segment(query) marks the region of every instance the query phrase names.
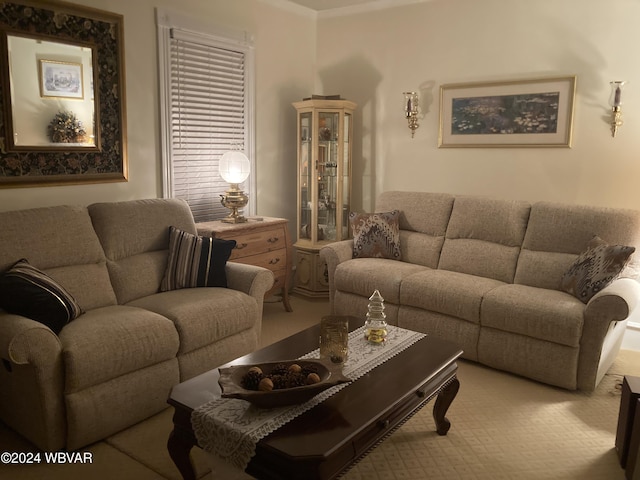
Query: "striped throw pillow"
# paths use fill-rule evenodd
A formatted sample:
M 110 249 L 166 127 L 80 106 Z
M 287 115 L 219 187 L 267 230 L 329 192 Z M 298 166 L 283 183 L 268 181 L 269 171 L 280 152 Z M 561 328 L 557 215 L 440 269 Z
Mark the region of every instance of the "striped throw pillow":
M 161 292 L 185 288 L 202 287 L 227 287 L 227 282 L 225 270 L 226 263 L 236 245 L 236 240 L 224 240 L 194 235 L 171 226 L 169 230 L 169 251 L 166 271 L 160 287 Z
M 58 334 L 67 323 L 81 315 L 83 311 L 71 294 L 67 292 L 64 288 L 43 272 L 30 264 L 26 259 L 21 259 L 0 276 L 0 307 L 10 313 L 23 316 L 42 323 Z

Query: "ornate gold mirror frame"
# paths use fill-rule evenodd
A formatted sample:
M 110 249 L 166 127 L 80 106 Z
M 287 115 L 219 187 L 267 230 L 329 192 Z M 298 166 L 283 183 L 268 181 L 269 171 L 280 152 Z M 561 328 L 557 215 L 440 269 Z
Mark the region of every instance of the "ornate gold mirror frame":
M 127 181 L 128 173 L 126 135 L 123 16 L 109 12 L 52 0 L 22 1 L 0 3 L 0 165 L 0 187 L 44 186 Z

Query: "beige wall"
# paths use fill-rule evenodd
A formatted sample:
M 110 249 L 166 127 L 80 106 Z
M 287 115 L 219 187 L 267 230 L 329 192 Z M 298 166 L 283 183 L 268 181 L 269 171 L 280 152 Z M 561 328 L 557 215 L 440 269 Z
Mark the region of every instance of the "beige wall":
M 312 16 L 293 13 L 289 10 L 276 8 L 258 0 L 75 0 L 75 3 L 111 11 L 124 15 L 129 169 L 129 182 L 120 183 L 34 188 L 0 189 L 0 210 L 7 210 L 68 203 L 85 204 L 101 201 L 115 201 L 162 196 L 162 173 L 160 156 L 159 107 L 155 13 L 155 7 L 176 8 L 184 15 L 191 15 L 202 21 L 248 31 L 255 36 L 256 80 L 256 131 L 258 214 L 268 216 L 285 216 L 295 221 L 295 111 L 290 104 L 310 94 L 314 83 L 315 61 L 315 21 Z
M 423 3 L 372 12 L 362 15 L 319 19 L 318 27 L 317 92 L 338 93 L 360 105 L 356 126 L 354 192 L 355 208 L 372 209 L 374 195 L 384 190 L 405 189 L 491 195 L 505 198 L 558 201 L 640 209 L 640 64 L 636 51 L 640 41 L 640 2 L 636 0 L 435 0 Z M 448 83 L 520 79 L 577 74 L 573 148 L 524 149 L 438 149 L 439 86 Z M 613 140 L 607 123 L 610 80 L 630 80 L 623 95 L 625 124 Z M 424 116 L 413 140 L 402 113 L 402 91 L 419 89 Z
M 295 221 L 295 113 L 290 103 L 312 93 L 339 94 L 359 104 L 355 123 L 354 209 L 371 210 L 376 193 L 390 189 L 410 189 L 487 195 L 530 200 L 544 199 L 640 209 L 640 114 L 640 64 L 635 53 L 640 37 L 636 22 L 640 15 L 639 0 L 438 0 L 344 17 L 320 17 L 317 24 L 312 16 L 274 7 L 268 0 L 75 0 L 79 3 L 125 15 L 126 75 L 130 177 L 126 183 L 37 188 L 0 189 L 0 210 L 66 203 L 86 203 L 162 196 L 162 173 L 159 155 L 158 90 L 155 7 L 178 8 L 182 13 L 251 32 L 255 37 L 256 61 L 256 129 L 258 214 L 283 216 Z M 437 149 L 439 85 L 446 83 L 519 79 L 575 74 L 578 78 L 572 149 Z M 625 124 L 613 140 L 607 124 L 609 80 L 629 79 L 623 99 Z M 424 116 L 413 140 L 402 114 L 402 91 L 420 89 Z

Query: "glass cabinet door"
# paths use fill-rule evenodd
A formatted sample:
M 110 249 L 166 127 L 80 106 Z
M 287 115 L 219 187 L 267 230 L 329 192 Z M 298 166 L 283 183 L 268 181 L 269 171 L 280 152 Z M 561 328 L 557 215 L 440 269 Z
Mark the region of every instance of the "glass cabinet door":
M 310 226 L 312 222 L 311 214 L 313 181 L 313 176 L 315 168 L 312 153 L 312 133 L 312 114 L 309 112 L 300 114 L 299 123 L 300 127 L 299 131 L 300 139 L 300 149 L 299 176 L 300 194 L 299 209 L 300 227 L 299 238 L 311 238 L 310 233 Z
M 318 233 L 318 241 L 325 240 L 336 241 L 336 205 L 338 190 L 338 178 L 337 174 L 338 164 L 338 153 L 337 149 L 338 143 L 339 114 L 330 112 L 318 112 L 318 163 L 317 167 L 318 173 L 318 199 L 317 203 Z
M 351 201 L 350 197 L 351 155 L 351 114 L 346 113 L 344 117 L 343 134 L 342 138 L 343 146 L 342 167 L 341 171 L 342 181 L 341 203 L 339 208 L 341 208 L 341 222 L 342 226 L 341 233 L 341 237 L 337 240 L 344 240 L 349 238 L 349 214 Z

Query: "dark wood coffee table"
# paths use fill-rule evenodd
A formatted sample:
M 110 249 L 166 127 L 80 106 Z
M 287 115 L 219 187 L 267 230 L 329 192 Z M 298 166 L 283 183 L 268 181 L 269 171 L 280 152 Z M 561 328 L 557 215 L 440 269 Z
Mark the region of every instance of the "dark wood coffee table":
M 350 467 L 406 421 L 432 398 L 437 396 L 433 412 L 437 433 L 444 436 L 451 426 L 445 415 L 459 389 L 456 360 L 463 353 L 458 347 L 428 335 L 322 402 L 256 443 L 256 452 L 245 472 L 259 479 L 295 479 L 306 480 L 335 478 Z M 191 448 L 198 445 L 190 421 L 192 410 L 220 396 L 218 369 L 214 369 L 184 382 L 173 388 L 168 401 L 175 409 L 173 418 L 174 426 L 168 441 L 168 452 L 185 480 L 196 480 L 190 457 Z M 315 326 L 226 364 L 248 364 L 297 358 L 318 347 L 319 326 Z M 350 330 L 357 328 L 364 322 L 353 317 L 350 321 Z

